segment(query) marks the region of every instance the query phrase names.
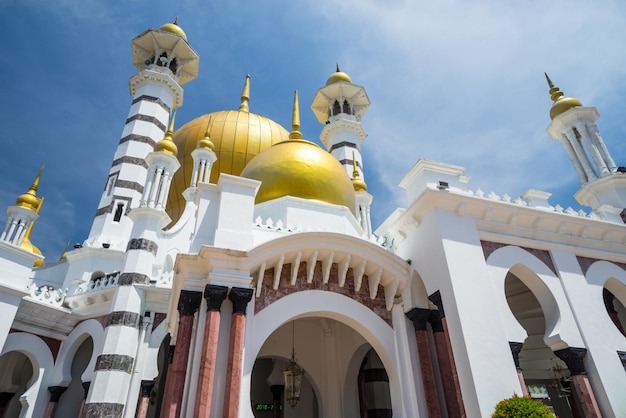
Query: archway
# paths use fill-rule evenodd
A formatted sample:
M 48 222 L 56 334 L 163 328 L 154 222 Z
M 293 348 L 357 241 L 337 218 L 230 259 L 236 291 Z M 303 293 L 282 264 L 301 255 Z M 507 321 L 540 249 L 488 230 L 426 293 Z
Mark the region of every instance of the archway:
M 251 406 L 255 417 L 281 417 L 316 418 L 324 416 L 343 416 L 360 417 L 364 408 L 371 415 L 377 412 L 381 416 L 391 416 L 392 408 L 388 374 L 380 357 L 364 337 L 353 328 L 337 320 L 322 316 L 310 316 L 298 318 L 285 323 L 273 332 L 266 340 L 260 350 L 252 372 L 250 395 Z M 298 363 L 305 370 L 301 399 L 294 407 L 284 402 L 282 414 L 267 414 L 274 409 L 272 386 L 281 385 L 282 371 L 290 360 L 292 347 L 295 347 L 295 356 Z
M 4 404 L 0 406 L 0 416 L 15 417 L 19 416 L 22 408 L 20 398 L 29 387 L 29 383 L 33 376 L 33 367 L 29 358 L 24 354 L 18 351 L 13 351 L 0 356 L 0 395 Z
M 71 362 L 71 368 L 70 372 L 71 378 L 71 382 L 61 397 L 58 404 L 56 412 L 56 416 L 78 416 L 84 397 L 84 393 L 83 382 L 81 377 L 91 360 L 94 346 L 92 337 L 87 337 L 80 345 L 76 351 Z
M 542 402 L 550 407 L 556 415 L 562 418 L 579 418 L 578 402 L 570 386 L 570 373 L 566 366 L 545 343 L 547 326 L 547 321 L 542 306 L 536 296 L 518 275 L 523 274 L 528 275 L 533 273 L 525 269 L 517 268 L 508 272 L 505 281 L 505 293 L 507 302 L 512 313 L 528 334 L 519 353 L 519 364 L 530 396 Z

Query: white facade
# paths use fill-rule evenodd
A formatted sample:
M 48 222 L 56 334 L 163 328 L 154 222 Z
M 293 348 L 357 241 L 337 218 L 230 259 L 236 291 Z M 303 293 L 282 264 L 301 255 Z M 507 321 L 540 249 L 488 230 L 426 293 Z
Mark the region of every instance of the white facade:
M 500 400 L 536 389 L 559 416 L 626 416 L 626 354 L 626 228 L 620 216 L 626 205 L 626 184 L 595 127 L 598 114 L 594 108 L 572 107 L 554 118 L 548 132 L 563 142 L 582 181 L 578 200 L 593 207 L 589 214 L 551 204 L 548 193 L 532 190 L 517 198 L 473 191 L 462 167 L 425 160 L 418 161 L 399 185 L 407 191 L 409 206 L 395 210 L 373 234 L 368 212 L 375 196 L 356 191 L 357 209 L 289 195 L 255 204 L 261 181 L 221 172 L 217 183 L 210 183 L 208 173 L 217 156 L 210 146 L 194 150 L 192 178 L 181 197 L 185 210 L 172 226 L 164 205 L 178 163 L 172 155 L 153 148 L 164 136 L 173 110 L 183 104 L 181 84 L 196 77 L 198 58 L 184 38 L 164 27 L 142 33 L 134 42 L 133 56 L 140 72 L 130 80 L 133 102 L 89 238 L 61 261 L 31 268 L 41 256 L 20 247 L 21 240 L 0 240 L 0 372 L 0 409 L 9 417 L 79 416 L 93 417 L 196 416 L 208 399 L 207 416 L 260 417 L 273 415 L 271 386 L 278 386 L 293 347 L 305 374 L 301 401 L 293 408 L 281 399 L 284 417 L 359 417 L 367 409 L 371 415 L 402 417 L 452 416 L 488 417 Z M 366 179 L 360 149 L 366 136 L 360 121 L 370 103 L 363 88 L 344 78 L 320 88 L 311 108 L 324 124 L 320 139 L 351 177 Z M 15 205 L 7 213 L 34 222 L 37 213 Z M 349 112 L 327 113 L 324 106 L 334 106 L 334 95 L 351 106 Z M 144 57 L 165 56 L 167 65 L 143 64 Z M 185 72 L 171 65 L 175 57 L 187 65 Z M 597 173 L 583 153 L 590 148 Z M 420 327 L 411 312 L 419 312 L 423 321 Z M 584 135 L 584 149 L 574 131 Z

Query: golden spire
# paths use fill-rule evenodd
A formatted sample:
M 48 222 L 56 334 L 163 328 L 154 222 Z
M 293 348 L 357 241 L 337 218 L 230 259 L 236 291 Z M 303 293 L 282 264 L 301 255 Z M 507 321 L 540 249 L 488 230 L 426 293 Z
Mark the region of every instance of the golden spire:
M 363 192 L 367 191 L 367 187 L 365 182 L 360 179 L 360 177 L 359 173 L 357 169 L 357 164 L 354 151 L 352 151 L 353 171 L 352 177 L 352 181 L 353 187 L 355 192 Z
M 174 126 L 176 114 L 176 110 L 172 115 L 169 127 L 165 134 L 164 138 L 155 145 L 155 152 L 163 152 L 177 157 L 178 150 L 176 145 L 173 141 Z
M 176 15 L 175 21 L 173 23 L 174 25 L 179 26 L 178 19 L 179 21 L 179 17 L 177 16 Z
M 249 107 L 248 103 L 250 98 L 250 76 L 251 75 L 247 74 L 244 86 L 241 97 L 241 103 L 239 109 L 241 111 L 245 112 L 249 112 Z
M 68 251 L 71 239 L 68 239 L 68 241 L 61 256 L 59 261 L 61 261 L 66 260 L 67 256 L 67 251 Z
M 211 116 L 209 116 L 209 119 L 206 131 L 204 138 L 199 141 L 198 141 L 196 149 L 197 148 L 206 148 L 214 152 L 215 148 L 215 147 L 213 143 L 210 138 Z
M 300 126 L 300 117 L 299 110 L 298 93 L 295 89 L 294 94 L 293 110 L 292 117 L 292 131 L 289 136 L 290 139 L 301 139 L 303 138 L 302 134 L 299 130 Z
M 550 89 L 549 90 L 553 104 L 550 110 L 550 116 L 552 120 L 557 116 L 561 114 L 574 107 L 582 106 L 582 104 L 579 100 L 575 98 L 565 97 L 563 92 L 561 92 L 559 88 L 555 86 L 545 71 L 544 73 Z
M 29 209 L 38 213 L 38 209 L 42 200 L 37 197 L 36 194 L 40 180 L 45 164 L 43 164 L 38 173 L 33 183 L 27 192 L 19 196 L 16 200 L 16 206 L 24 207 Z

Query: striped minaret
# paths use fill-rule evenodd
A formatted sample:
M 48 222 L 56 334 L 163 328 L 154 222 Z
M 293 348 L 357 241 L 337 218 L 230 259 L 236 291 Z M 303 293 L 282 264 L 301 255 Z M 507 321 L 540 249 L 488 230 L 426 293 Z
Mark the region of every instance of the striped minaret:
M 157 141 L 163 138 L 171 113 L 182 105 L 183 95 L 182 85 L 196 78 L 198 70 L 199 58 L 197 54 L 188 43 L 185 33 L 176 23 L 166 24 L 157 29 L 149 29 L 132 41 L 133 62 L 140 71 L 129 80 L 132 103 L 112 164 L 86 245 L 121 250 L 125 250 L 132 228 L 132 220 L 127 216 L 130 210 L 140 205 L 148 170 L 147 155 L 152 152 Z
M 364 88 L 353 83 L 349 75 L 341 71 L 338 65 L 336 71 L 329 77 L 325 86 L 318 90 L 310 106 L 319 122 L 325 125 L 319 138 L 327 149 L 344 167 L 349 177 L 353 178 L 353 164 L 355 160 L 360 180 L 365 181 L 362 158 L 360 148 L 367 135 L 360 122 L 370 104 L 369 99 Z
M 172 121 L 164 138 L 155 145 L 154 150 L 146 156 L 148 167 L 148 175 L 143 185 L 144 193 L 138 208 L 132 209 L 128 216 L 133 226 L 127 246 L 119 283 L 106 324 L 103 350 L 96 363 L 95 373 L 85 407 L 87 417 L 117 417 L 133 415 L 138 395 L 131 392 L 131 380 L 134 373 L 142 373 L 135 361 L 140 347 L 139 335 L 144 315 L 144 292 L 140 286 L 150 284 L 157 257 L 159 231 L 171 221 L 165 210 L 170 180 L 180 165 L 176 157 L 178 150 L 172 139 L 174 127 L 174 117 Z

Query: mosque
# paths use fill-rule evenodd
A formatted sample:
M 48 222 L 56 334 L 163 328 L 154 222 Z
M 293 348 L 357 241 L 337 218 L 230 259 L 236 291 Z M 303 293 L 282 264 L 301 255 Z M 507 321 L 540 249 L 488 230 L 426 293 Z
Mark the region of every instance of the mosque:
M 286 417 L 312 418 L 367 417 L 489 417 L 500 400 L 524 393 L 546 404 L 560 417 L 626 417 L 626 355 L 626 169 L 615 163 L 596 126 L 598 111 L 566 96 L 548 79 L 551 100 L 549 136 L 561 142 L 582 182 L 575 198 L 590 211 L 577 211 L 549 202 L 550 193 L 532 189 L 516 198 L 473 190 L 462 166 L 419 159 L 399 184 L 407 193 L 409 207 L 396 209 L 374 230 L 369 212 L 375 198 L 366 190 L 367 169 L 361 153 L 367 135 L 361 123 L 371 103 L 365 89 L 338 68 L 317 91 L 310 108 L 322 126 L 319 146 L 303 138 L 300 129 L 300 106 L 296 92 L 290 129 L 249 110 L 250 78 L 244 79 L 239 109 L 213 111 L 176 128 L 174 114 L 183 102 L 183 85 L 198 77 L 199 59 L 178 22 L 147 30 L 132 40 L 132 61 L 139 71 L 130 78 L 131 105 L 88 237 L 56 261 L 46 260 L 29 238 L 39 216 L 45 217 L 39 185 L 42 172 L 9 209 L 0 240 L 0 417 Z

